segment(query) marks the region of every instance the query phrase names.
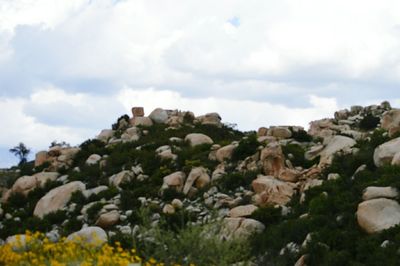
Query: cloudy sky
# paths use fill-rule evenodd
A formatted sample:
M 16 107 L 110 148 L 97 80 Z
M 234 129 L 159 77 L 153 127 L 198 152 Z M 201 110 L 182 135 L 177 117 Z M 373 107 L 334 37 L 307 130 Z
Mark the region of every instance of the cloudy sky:
M 93 137 L 103 128 L 108 128 L 121 114 L 130 113 L 131 106 L 144 106 L 146 113 L 157 107 L 194 111 L 198 115 L 213 111 L 219 112 L 225 122 L 236 122 L 240 130 L 249 130 L 264 126 L 283 124 L 307 125 L 309 121 L 333 115 L 335 110 L 357 104 L 366 105 L 388 100 L 395 106 L 400 106 L 400 1 L 338 0 L 304 0 L 300 1 L 244 0 L 161 1 L 147 0 L 0 0 L 0 168 L 17 163 L 7 150 L 21 141 L 36 151 L 47 148 L 51 141 L 56 140 L 76 144 Z

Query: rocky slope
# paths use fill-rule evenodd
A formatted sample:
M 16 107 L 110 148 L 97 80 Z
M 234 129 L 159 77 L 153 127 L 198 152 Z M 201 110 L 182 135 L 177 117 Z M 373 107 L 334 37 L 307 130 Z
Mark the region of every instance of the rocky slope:
M 0 238 L 11 243 L 16 235 L 28 230 L 45 232 L 56 242 L 62 235 L 70 238 L 79 235 L 90 241 L 91 232 L 95 232 L 103 242 L 119 241 L 128 247 L 139 246 L 144 253 L 159 254 L 154 247 L 150 248 L 146 243 L 160 244 L 152 233 L 155 228 L 173 232 L 176 240 L 187 226 L 203 228 L 205 224 L 220 228 L 213 234 L 227 243 L 239 239 L 245 243 L 247 251 L 225 263 L 247 263 L 257 265 L 394 265 L 399 261 L 400 235 L 400 206 L 398 202 L 400 181 L 400 110 L 392 108 L 388 102 L 366 107 L 356 106 L 336 112 L 333 118 L 311 122 L 308 132 L 297 126 L 260 127 L 257 132 L 241 132 L 223 124 L 217 112 L 196 117 L 192 112 L 156 109 L 145 117 L 143 108 L 132 107 L 132 117 L 122 115 L 111 129 L 103 129 L 96 138 L 84 142 L 78 147 L 55 145 L 36 154 L 35 160 L 2 173 L 2 201 L 0 211 Z M 168 261 L 171 257 L 183 264 L 189 259 L 195 260 L 191 252 L 202 254 L 203 250 L 173 252 L 172 243 L 164 243 L 170 254 L 160 258 Z M 222 264 L 197 261 L 199 265 Z

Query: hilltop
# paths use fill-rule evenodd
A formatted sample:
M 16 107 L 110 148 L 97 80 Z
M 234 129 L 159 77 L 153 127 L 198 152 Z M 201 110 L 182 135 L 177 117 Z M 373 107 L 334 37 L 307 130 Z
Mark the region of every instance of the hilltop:
M 35 160 L 1 172 L 0 187 L 2 198 L 0 213 L 0 237 L 2 243 L 13 243 L 15 236 L 28 230 L 44 232 L 52 241 L 60 241 L 61 237 L 81 236 L 91 241 L 90 233 L 95 232 L 102 242 L 120 242 L 124 248 L 137 248 L 143 258 L 153 257 L 168 264 L 233 265 L 396 265 L 400 258 L 400 207 L 399 201 L 400 177 L 400 109 L 393 109 L 387 101 L 378 105 L 356 106 L 335 112 L 334 117 L 310 122 L 310 128 L 306 132 L 303 127 L 289 125 L 262 127 L 254 131 L 242 132 L 224 123 L 217 112 L 196 116 L 190 111 L 155 109 L 146 117 L 142 107 L 133 107 L 131 115 L 123 115 L 108 129 L 103 129 L 96 138 L 85 141 L 77 147 L 54 143 L 48 150 L 37 152 Z

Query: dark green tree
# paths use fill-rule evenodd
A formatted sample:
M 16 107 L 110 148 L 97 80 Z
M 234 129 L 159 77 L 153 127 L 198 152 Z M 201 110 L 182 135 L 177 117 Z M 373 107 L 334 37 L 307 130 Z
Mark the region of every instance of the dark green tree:
M 20 165 L 26 162 L 27 160 L 28 154 L 30 153 L 30 149 L 26 147 L 27 146 L 23 143 L 21 141 L 18 145 L 10 149 L 9 151 L 19 158 L 20 161 L 19 164 Z

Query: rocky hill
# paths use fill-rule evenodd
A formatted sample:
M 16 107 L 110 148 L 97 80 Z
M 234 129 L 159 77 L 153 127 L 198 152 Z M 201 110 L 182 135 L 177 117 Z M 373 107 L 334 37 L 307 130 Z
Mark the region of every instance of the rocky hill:
M 197 117 L 191 112 L 156 109 L 145 117 L 143 108 L 132 107 L 132 117 L 122 115 L 111 128 L 102 130 L 96 138 L 85 141 L 78 147 L 55 145 L 45 151 L 38 152 L 34 161 L 1 172 L 2 200 L 0 211 L 0 238 L 2 243 L 12 243 L 18 235 L 28 230 L 45 232 L 51 241 L 60 241 L 61 237 L 83 236 L 89 242 L 92 231 L 104 242 L 120 242 L 124 248 L 138 248 L 142 257 L 153 257 L 170 265 L 177 263 L 184 265 L 309 265 L 397 265 L 400 260 L 400 207 L 399 203 L 400 175 L 400 110 L 392 108 L 388 102 L 365 107 L 355 106 L 335 113 L 334 117 L 311 122 L 308 132 L 297 126 L 262 127 L 253 132 L 241 132 L 221 122 L 221 118 L 216 112 Z

